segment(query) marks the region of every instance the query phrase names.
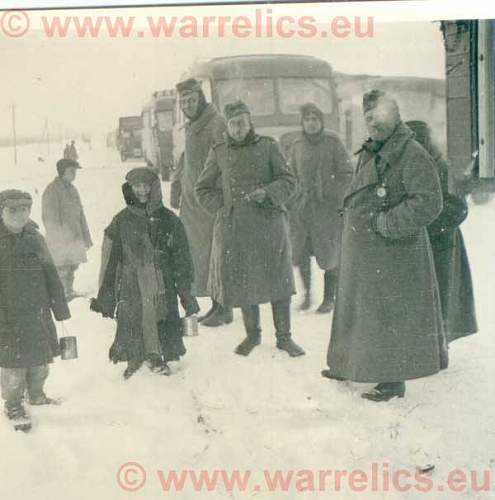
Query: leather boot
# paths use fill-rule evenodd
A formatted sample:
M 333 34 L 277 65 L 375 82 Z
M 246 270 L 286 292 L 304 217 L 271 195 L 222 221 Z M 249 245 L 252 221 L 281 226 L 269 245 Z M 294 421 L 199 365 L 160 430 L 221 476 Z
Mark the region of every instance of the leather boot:
M 138 371 L 141 366 L 143 362 L 143 359 L 139 357 L 135 357 L 130 359 L 129 359 L 127 363 L 127 367 L 123 374 L 124 379 L 128 379 L 137 371 Z
M 242 309 L 242 314 L 244 325 L 246 332 L 246 338 L 235 348 L 235 353 L 244 356 L 248 356 L 255 347 L 260 344 L 261 340 L 260 313 L 259 305 L 253 305 Z
M 225 307 L 218 303 L 216 303 L 216 307 L 212 314 L 201 322 L 201 326 L 212 327 L 217 327 L 226 324 L 232 323 L 233 319 L 233 315 L 232 308 Z
M 333 372 L 329 369 L 325 369 L 321 371 L 321 376 L 332 380 L 340 381 L 344 381 L 347 379 L 338 376 L 332 373 Z
M 389 382 L 387 383 L 381 383 L 376 386 L 370 391 L 362 394 L 361 397 L 368 400 L 376 402 L 386 402 L 395 397 L 402 398 L 405 394 L 405 382 Z
M 330 312 L 334 309 L 335 299 L 335 293 L 337 282 L 337 272 L 334 270 L 327 270 L 324 274 L 324 296 L 323 301 L 318 308 L 316 312 L 321 314 Z
M 204 320 L 210 317 L 219 305 L 217 302 L 212 299 L 211 306 L 209 310 L 203 315 L 199 317 L 198 318 L 198 322 L 200 323 Z
M 286 351 L 292 358 L 306 354 L 304 350 L 292 340 L 291 335 L 290 308 L 290 299 L 288 299 L 283 301 L 272 303 L 272 314 L 276 332 L 276 346 L 278 349 Z

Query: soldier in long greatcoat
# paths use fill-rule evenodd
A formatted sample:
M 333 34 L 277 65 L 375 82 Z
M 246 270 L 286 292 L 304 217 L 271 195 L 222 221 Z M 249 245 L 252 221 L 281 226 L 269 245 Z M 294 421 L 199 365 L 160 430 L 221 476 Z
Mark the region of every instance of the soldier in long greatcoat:
M 247 355 L 261 340 L 259 304 L 271 303 L 278 348 L 287 352 L 292 356 L 299 356 L 305 353 L 291 338 L 290 309 L 290 297 L 295 293 L 287 213 L 284 203 L 296 192 L 296 178 L 290 171 L 275 140 L 256 134 L 251 122 L 249 109 L 241 100 L 225 107 L 228 129 L 228 139 L 211 149 L 205 168 L 196 185 L 196 192 L 201 205 L 215 217 L 214 236 L 209 282 L 209 292 L 215 300 L 225 306 L 241 307 L 247 337 L 236 349 L 236 354 Z
M 176 85 L 182 111 L 188 120 L 185 129 L 185 149 L 183 159 L 183 164 L 180 174 L 180 217 L 185 227 L 191 251 L 194 267 L 194 275 L 193 294 L 198 297 L 209 297 L 207 289 L 213 231 L 213 217 L 198 202 L 194 189 L 195 183 L 203 170 L 210 148 L 215 144 L 224 140 L 225 121 L 213 104 L 207 102 L 201 87 L 200 82 L 194 79 L 188 79 Z M 226 309 L 213 299 L 211 309 L 200 320 L 202 325 L 213 327 L 232 322 L 232 309 Z
M 445 333 L 448 342 L 476 333 L 478 329 L 477 325 L 475 309 L 473 287 L 469 262 L 460 226 L 468 214 L 468 207 L 464 197 L 449 192 L 448 179 L 448 165 L 433 142 L 430 129 L 426 123 L 421 121 L 411 121 L 406 123 L 415 134 L 415 138 L 431 155 L 435 163 L 441 181 L 443 200 L 443 209 L 436 220 L 428 226 L 428 232 L 432 248 L 440 294 Z
M 363 97 L 364 114 L 370 135 L 360 154 L 357 170 L 345 197 L 343 207 L 343 227 L 338 288 L 327 360 L 329 368 L 321 374 L 330 378 L 379 383 L 372 391 L 364 393 L 363 397 L 375 401 L 386 401 L 393 397 L 405 395 L 405 380 L 433 375 L 448 365 L 447 349 L 442 323 L 440 303 L 433 258 L 427 228 L 438 216 L 442 209 L 442 196 L 439 178 L 431 156 L 414 140 L 413 133 L 401 120 L 397 102 L 380 91 L 371 91 Z
M 292 143 L 290 157 L 290 166 L 298 178 L 299 184 L 298 195 L 289 203 L 290 215 L 291 237 L 294 263 L 300 270 L 305 291 L 305 297 L 300 309 L 309 309 L 311 301 L 311 256 L 315 256 L 318 265 L 324 272 L 324 298 L 316 312 L 327 313 L 333 309 L 337 279 L 338 261 L 340 246 L 340 231 L 341 223 L 339 212 L 345 191 L 351 180 L 353 171 L 349 156 L 337 134 L 325 130 L 323 113 L 315 104 L 307 103 L 301 109 L 302 134 Z

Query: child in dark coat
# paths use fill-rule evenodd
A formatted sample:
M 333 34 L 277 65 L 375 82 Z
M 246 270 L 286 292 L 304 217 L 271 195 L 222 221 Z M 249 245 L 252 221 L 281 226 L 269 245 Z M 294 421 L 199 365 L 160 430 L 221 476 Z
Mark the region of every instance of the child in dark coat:
M 98 297 L 91 302 L 91 309 L 107 317 L 117 317 L 117 329 L 114 342 L 110 349 L 109 356 L 112 362 L 127 361 L 127 368 L 124 373 L 124 378 L 132 377 L 145 360 L 153 372 L 170 375 L 168 361 L 178 360 L 186 351 L 183 341 L 183 331 L 178 308 L 178 296 L 187 316 L 195 314 L 200 310 L 197 301 L 191 294 L 193 278 L 193 268 L 187 237 L 181 220 L 171 211 L 163 206 L 160 181 L 157 175 L 147 167 L 139 167 L 130 171 L 122 188 L 126 207 L 117 214 L 105 231 L 102 253 L 102 262 Z
M 63 287 L 43 236 L 38 231 L 38 226 L 29 219 L 33 199 L 28 193 L 17 190 L 0 191 L 0 347 L 1 391 L 7 417 L 12 420 L 16 429 L 26 430 L 30 428 L 30 421 L 23 405 L 24 394 L 27 389 L 30 405 L 55 404 L 57 401 L 47 397 L 43 389 L 49 370 L 48 366 L 59 353 L 59 348 L 56 330 L 52 317 L 52 311 L 58 321 L 63 321 L 71 317 L 65 297 Z

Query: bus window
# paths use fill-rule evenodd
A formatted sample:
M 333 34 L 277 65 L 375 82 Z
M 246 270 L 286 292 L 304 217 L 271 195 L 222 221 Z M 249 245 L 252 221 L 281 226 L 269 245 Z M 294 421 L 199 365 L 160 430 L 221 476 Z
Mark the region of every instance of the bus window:
M 173 115 L 172 111 L 159 111 L 157 112 L 156 113 L 156 118 L 158 126 L 159 131 L 162 131 L 160 132 L 171 130 L 173 126 Z
M 225 105 L 239 99 L 243 100 L 248 106 L 253 116 L 271 115 L 275 113 L 275 103 L 274 80 L 267 78 L 253 78 L 249 79 L 241 79 L 217 80 L 217 91 L 219 108 L 222 112 Z
M 316 104 L 325 114 L 331 114 L 333 107 L 332 98 L 333 94 L 330 87 L 330 82 L 324 79 L 302 78 L 279 78 L 279 89 L 280 109 L 283 114 L 298 114 L 300 106 L 308 102 Z
M 209 80 L 205 78 L 206 79 L 201 78 L 197 78 L 201 83 L 201 88 L 205 97 L 208 103 L 212 101 L 212 96 L 211 85 Z

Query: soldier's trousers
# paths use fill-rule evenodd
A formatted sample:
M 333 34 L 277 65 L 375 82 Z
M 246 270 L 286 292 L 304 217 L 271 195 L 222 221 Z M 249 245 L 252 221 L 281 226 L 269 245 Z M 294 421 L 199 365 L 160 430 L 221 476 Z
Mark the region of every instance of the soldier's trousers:
M 271 303 L 273 320 L 276 332 L 276 337 L 280 339 L 286 338 L 290 338 L 291 334 L 290 298 L 285 300 Z M 259 305 L 250 305 L 242 308 L 242 313 L 245 329 L 248 337 L 258 337 L 261 335 L 260 314 Z

